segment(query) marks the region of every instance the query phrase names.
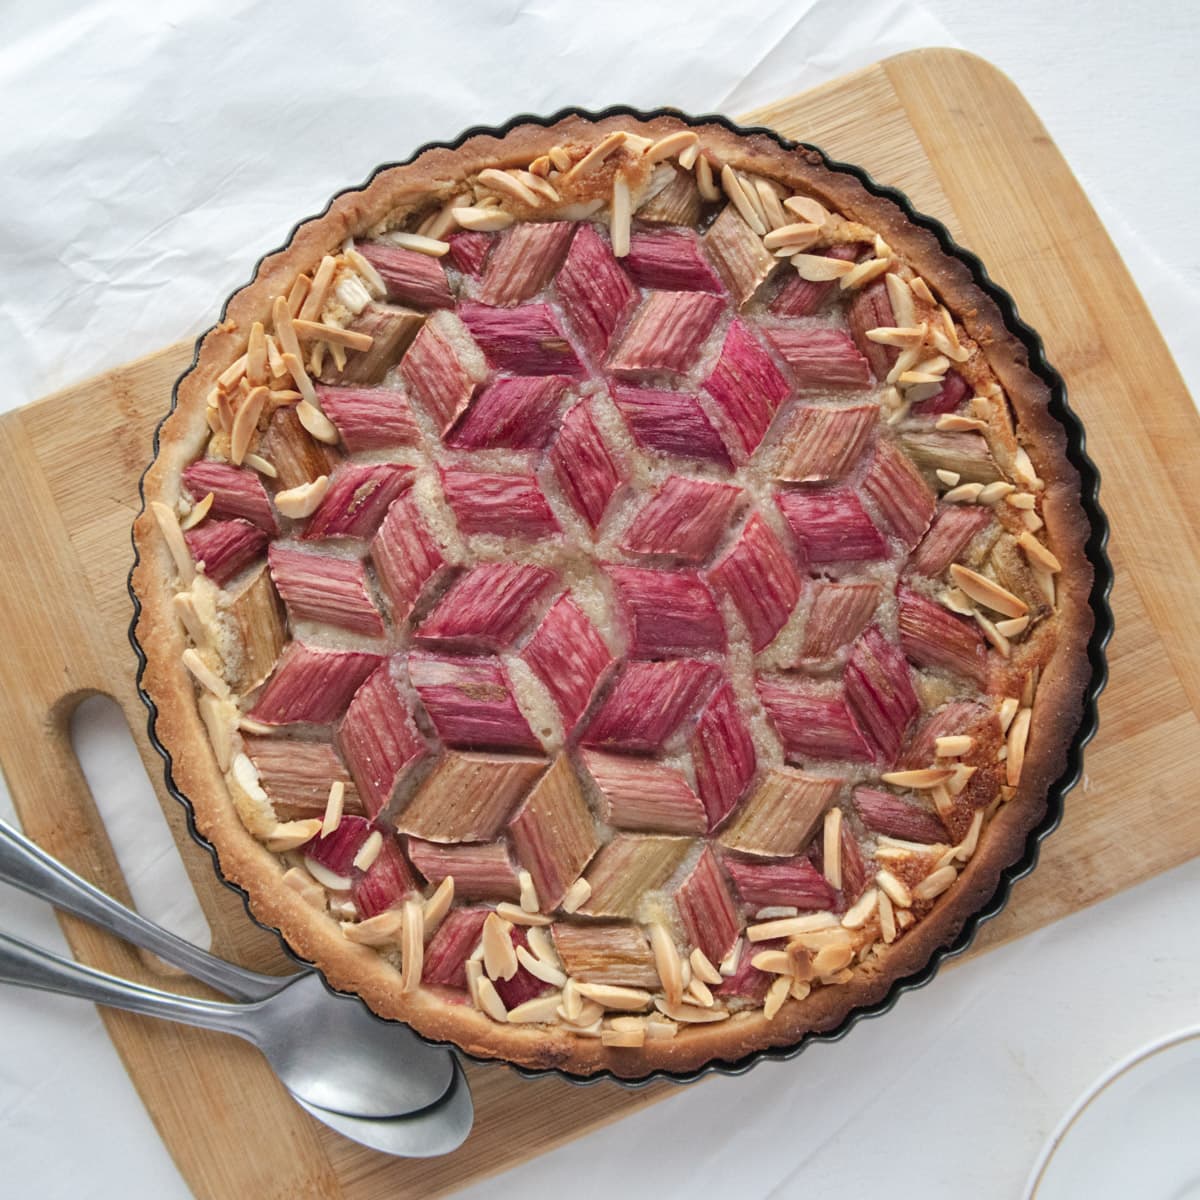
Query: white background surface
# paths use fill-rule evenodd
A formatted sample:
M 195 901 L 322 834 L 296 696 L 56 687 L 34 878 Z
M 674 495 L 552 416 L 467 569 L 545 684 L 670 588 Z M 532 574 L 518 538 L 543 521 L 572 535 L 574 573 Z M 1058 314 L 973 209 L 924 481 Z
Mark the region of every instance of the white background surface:
M 411 4 L 99 3 L 47 3 L 0 7 L 0 410 L 14 406 L 206 327 L 221 297 L 246 279 L 255 257 L 281 241 L 295 218 L 422 141 L 521 112 L 622 101 L 736 113 L 915 45 L 962 44 L 1007 70 L 1031 101 L 1095 202 L 1157 316 L 1195 394 L 1200 390 L 1200 256 L 1193 230 L 1200 171 L 1193 132 L 1200 127 L 1200 7 L 1190 0 L 1136 6 L 1116 0 L 1001 1 L 713 2 L 558 4 L 543 0 Z M 1200 1019 L 1200 862 L 1196 862 L 949 973 L 836 1046 L 818 1046 L 793 1065 L 763 1065 L 743 1079 L 713 1081 L 466 1193 L 502 1197 L 657 1196 L 730 1189 L 739 1197 L 853 1195 L 1002 1198 L 1016 1196 L 1042 1140 L 1075 1095 L 1111 1062 L 1146 1041 Z M 176 1199 L 188 1195 L 91 1009 L 66 999 L 0 990 L 0 1154 L 3 1195 Z M 154 846 L 160 820 L 140 792 L 139 767 L 119 747 L 119 721 L 98 708 L 83 719 L 94 779 L 138 901 L 151 915 L 193 932 L 177 862 Z M 2 889 L 0 926 L 62 951 L 60 930 L 42 905 Z

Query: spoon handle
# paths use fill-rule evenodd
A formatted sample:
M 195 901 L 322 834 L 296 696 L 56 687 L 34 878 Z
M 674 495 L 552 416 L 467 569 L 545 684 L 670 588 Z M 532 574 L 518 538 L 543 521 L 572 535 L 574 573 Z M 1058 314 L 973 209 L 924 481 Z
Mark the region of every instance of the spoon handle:
M 219 959 L 132 911 L 68 869 L 10 825 L 0 819 L 0 880 L 45 900 L 155 954 L 226 995 L 243 1002 L 264 999 L 295 978 L 262 975 Z

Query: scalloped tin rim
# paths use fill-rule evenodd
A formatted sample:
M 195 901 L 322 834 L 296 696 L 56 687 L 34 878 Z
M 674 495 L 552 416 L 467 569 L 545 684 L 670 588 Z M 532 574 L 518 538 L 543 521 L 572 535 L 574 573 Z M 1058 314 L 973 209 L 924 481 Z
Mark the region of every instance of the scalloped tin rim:
M 717 1060 L 685 1073 L 659 1069 L 637 1079 L 623 1079 L 606 1070 L 585 1077 L 557 1068 L 534 1070 L 506 1062 L 512 1071 L 526 1078 L 554 1076 L 583 1086 L 609 1080 L 634 1091 L 662 1079 L 684 1085 L 710 1074 L 741 1076 L 762 1060 L 791 1060 L 814 1042 L 835 1042 L 843 1039 L 860 1020 L 890 1012 L 902 994 L 929 984 L 944 961 L 962 955 L 972 944 L 981 926 L 1005 908 L 1014 883 L 1031 873 L 1038 861 L 1041 844 L 1062 822 L 1065 795 L 1081 777 L 1084 750 L 1098 728 L 1098 698 L 1107 681 L 1106 646 L 1114 630 L 1109 598 L 1114 571 L 1105 551 L 1110 527 L 1099 502 L 1100 474 L 1087 452 L 1083 425 L 1068 404 L 1065 383 L 1046 358 L 1041 338 L 1019 315 L 1013 297 L 991 279 L 979 257 L 957 244 L 942 223 L 917 211 L 903 192 L 878 183 L 862 168 L 833 159 L 818 146 L 789 139 L 766 127 L 740 125 L 720 114 L 693 115 L 668 107 L 644 110 L 618 104 L 598 111 L 569 106 L 547 116 L 520 114 L 499 126 L 471 126 L 452 141 L 425 143 L 407 159 L 377 166 L 363 183 L 336 193 L 323 212 L 296 222 L 283 245 L 261 256 L 246 284 L 252 283 L 264 258 L 287 248 L 300 226 L 324 214 L 339 196 L 365 188 L 382 171 L 409 164 L 431 149 L 456 149 L 473 135 L 502 137 L 524 123 L 548 127 L 571 115 L 597 121 L 618 115 L 644 120 L 670 115 L 694 126 L 717 124 L 736 134 L 766 136 L 784 149 L 814 151 L 827 168 L 854 176 L 872 193 L 895 202 L 911 222 L 933 233 L 944 252 L 966 264 L 975 283 L 997 303 L 1007 327 L 1028 350 L 1030 369 L 1046 383 L 1051 393 L 1049 409 L 1067 432 L 1067 457 L 1080 474 L 1082 504 L 1091 526 L 1085 552 L 1095 571 L 1090 603 L 1096 623 L 1087 650 L 1092 672 L 1085 694 L 1081 723 L 1069 747 L 1066 768 L 1048 789 L 1045 817 L 1028 835 L 1023 856 L 1002 871 L 993 896 L 967 920 L 949 945 L 936 950 L 922 969 L 895 981 L 880 1002 L 852 1010 L 838 1026 L 826 1032 L 811 1031 L 789 1046 L 763 1048 L 734 1061 Z M 138 659 L 137 692 L 148 710 L 148 739 L 163 759 L 166 790 L 185 807 L 190 837 L 212 856 L 215 873 L 224 885 L 240 895 L 250 920 L 278 937 L 284 950 L 298 965 L 310 969 L 314 966 L 293 952 L 280 930 L 254 918 L 246 891 L 222 875 L 215 848 L 196 829 L 193 805 L 174 783 L 172 756 L 156 735 L 157 708 L 141 684 L 147 659 L 135 633 L 141 607 L 132 585 L 132 566 L 127 587 L 135 609 L 128 636 Z M 197 337 L 192 362 L 173 386 L 170 408 L 154 431 L 152 463 L 158 456 L 160 427 L 176 407 L 180 382 L 197 366 L 202 340 L 211 329 Z M 430 1045 L 443 1045 L 482 1065 L 504 1061 L 470 1055 L 453 1044 L 424 1038 Z M 223 302 L 219 320 L 223 320 L 238 287 Z M 318 970 L 328 990 L 363 1001 L 355 994 L 336 991 Z M 144 472 L 138 494 L 145 507 Z M 134 543 L 134 567 L 138 557 Z

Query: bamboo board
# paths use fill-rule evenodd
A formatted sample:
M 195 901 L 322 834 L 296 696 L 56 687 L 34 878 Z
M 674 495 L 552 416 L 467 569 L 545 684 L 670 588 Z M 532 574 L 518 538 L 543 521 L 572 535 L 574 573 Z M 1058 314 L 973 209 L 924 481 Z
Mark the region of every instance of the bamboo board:
M 1048 357 L 1062 371 L 1105 481 L 1103 498 L 1112 520 L 1117 634 L 1110 651 L 1112 674 L 1083 784 L 1069 797 L 1064 825 L 1043 850 L 1044 868 L 1018 887 L 1006 913 L 986 927 L 973 953 L 1033 930 L 1200 853 L 1200 809 L 1195 781 L 1200 760 L 1200 499 L 1184 478 L 1200 453 L 1200 419 L 1149 314 L 1084 194 L 1036 117 L 1009 81 L 981 59 L 947 49 L 909 53 L 747 116 L 868 168 L 880 181 L 896 185 L 981 257 L 1045 339 Z M 275 940 L 248 921 L 239 899 L 216 881 L 209 857 L 190 841 L 181 808 L 161 790 L 162 765 L 148 744 L 126 631 L 132 610 L 125 586 L 138 479 L 175 378 L 191 359 L 191 343 L 182 343 L 0 418 L 0 503 L 8 518 L 0 525 L 0 624 L 8 651 L 0 659 L 0 759 L 24 827 L 47 850 L 128 903 L 128 892 L 69 743 L 68 718 L 80 699 L 97 692 L 113 695 L 125 712 L 212 931 L 215 952 L 266 971 L 289 967 Z M 556 1080 L 525 1081 L 502 1067 L 469 1067 L 478 1120 L 469 1141 L 453 1155 L 430 1161 L 395 1161 L 338 1138 L 295 1107 L 255 1051 L 237 1040 L 108 1012 L 106 1025 L 164 1141 L 195 1194 L 205 1200 L 241 1195 L 379 1200 L 442 1195 L 670 1095 L 669 1084 L 629 1093 L 607 1083 L 582 1090 Z M 128 977 L 163 984 L 134 951 L 71 918 L 62 921 L 79 959 Z

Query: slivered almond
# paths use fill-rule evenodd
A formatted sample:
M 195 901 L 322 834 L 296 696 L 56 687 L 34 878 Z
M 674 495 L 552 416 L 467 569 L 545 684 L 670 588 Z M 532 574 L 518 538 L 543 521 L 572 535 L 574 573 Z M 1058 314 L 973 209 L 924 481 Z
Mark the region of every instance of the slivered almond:
M 237 710 L 232 701 L 221 700 L 209 692 L 203 692 L 198 699 L 197 706 L 203 721 L 219 767 L 223 771 L 228 769 L 232 760 L 233 747 L 232 730 L 236 724 Z
M 318 398 L 310 378 L 300 356 L 287 352 L 282 357 L 286 370 L 303 398 L 302 403 L 307 403 L 319 412 L 321 411 Z
M 852 946 L 829 945 L 817 951 L 813 961 L 813 969 L 816 975 L 821 978 L 826 978 L 844 969 L 853 960 L 855 952 Z
M 693 130 L 677 130 L 653 143 L 645 152 L 643 159 L 649 163 L 655 163 L 671 157 L 675 157 L 692 147 L 699 147 L 699 136 Z
M 275 496 L 275 506 L 282 515 L 292 519 L 301 519 L 309 516 L 316 510 L 328 491 L 329 479 L 328 475 L 321 475 L 311 482 L 278 492 Z
M 893 327 L 883 326 L 866 331 L 866 337 L 875 343 L 901 348 L 915 348 L 921 346 L 927 331 L 927 327 L 923 322 L 921 325 L 909 327 Z
M 362 279 L 369 292 L 376 298 L 382 298 L 386 293 L 386 284 L 376 269 L 352 244 L 348 244 L 344 253 L 347 262 Z M 444 210 L 442 215 L 448 227 L 453 223 L 448 211 Z
M 624 131 L 615 131 L 607 135 L 576 163 L 565 171 L 565 179 L 574 180 L 598 167 L 617 150 L 624 146 L 628 138 Z
M 230 460 L 235 465 L 241 465 L 244 459 L 269 395 L 269 390 L 264 385 L 252 389 L 239 405 L 230 432 Z
M 881 890 L 879 894 L 879 910 L 881 930 L 881 935 L 885 944 L 891 944 L 895 939 L 897 932 L 896 928 L 894 907 L 892 901 L 886 892 Z
M 1007 639 L 1018 636 L 1028 628 L 1030 621 L 1030 616 L 1022 616 L 1022 617 L 1006 619 L 995 623 L 995 627 L 1000 634 Z
M 697 1005 L 683 1004 L 676 1006 L 668 1004 L 665 999 L 656 997 L 654 1001 L 655 1007 L 662 1013 L 673 1020 L 686 1024 L 711 1023 L 727 1019 L 730 1015 L 729 1011 L 720 1007 L 705 1008 Z
M 938 598 L 943 605 L 952 611 L 964 616 L 973 616 L 975 610 L 966 595 L 958 589 L 954 588 L 941 593 Z
M 1017 491 L 1005 496 L 1005 502 L 1010 506 L 1019 510 L 1028 511 L 1032 511 L 1036 506 L 1036 497 L 1033 493 Z
M 977 482 L 969 482 L 953 487 L 942 496 L 947 503 L 974 503 L 978 501 L 984 485 Z
M 527 911 L 518 905 L 507 901 L 497 904 L 495 912 L 510 923 L 525 926 L 547 926 L 553 923 L 553 918 L 544 914 Z
M 246 354 L 245 376 L 252 388 L 267 383 L 267 352 L 264 326 L 260 320 L 252 324 L 248 340 L 248 346 Z
M 551 1023 L 555 1021 L 562 993 L 554 992 L 528 1000 L 508 1011 L 507 1020 L 511 1023 Z
M 973 817 L 972 822 L 967 834 L 959 845 L 955 848 L 957 857 L 962 861 L 968 861 L 973 855 L 977 847 L 985 813 L 981 810 L 977 810 Z
M 888 896 L 895 905 L 902 908 L 910 908 L 912 901 L 912 896 L 906 884 L 885 868 L 877 872 L 875 882 L 883 894 Z
M 392 909 L 361 921 L 346 923 L 342 925 L 343 936 L 355 944 L 378 947 L 398 944 L 402 941 L 403 913 L 398 909 Z
M 209 492 L 200 500 L 193 504 L 187 515 L 180 523 L 180 529 L 185 531 L 194 527 L 202 521 L 211 509 L 214 498 L 213 492 Z
M 953 797 L 948 784 L 937 786 L 931 790 L 931 796 L 939 814 L 946 823 L 953 814 Z
M 182 534 L 178 517 L 174 509 L 159 501 L 152 501 L 149 506 L 161 532 L 182 584 L 187 587 L 195 579 L 195 568 L 190 551 Z
M 248 354 L 244 354 L 237 359 L 218 376 L 217 383 L 218 388 L 225 391 L 233 389 L 246 374 L 248 363 Z
M 303 867 L 291 867 L 284 874 L 281 881 L 285 886 L 294 891 L 309 905 L 319 910 L 324 910 L 326 906 L 326 892 Z
M 432 936 L 452 907 L 455 891 L 455 883 L 452 875 L 447 875 L 442 880 L 432 894 L 424 901 L 423 910 L 424 927 L 426 939 Z
M 986 505 L 994 505 L 1016 490 L 1014 486 L 1006 481 L 995 481 L 986 485 L 981 492 L 979 498 L 979 503 Z
M 825 877 L 831 887 L 839 890 L 842 885 L 842 868 L 841 839 L 843 816 L 842 810 L 834 806 L 825 813 L 823 825 L 823 866 Z
M 721 976 L 727 978 L 737 974 L 745 942 L 739 937 L 735 942 L 733 946 L 719 965 L 718 969 Z
M 720 973 L 699 947 L 693 949 L 689 957 L 695 977 L 710 985 L 716 986 L 722 983 L 723 979 Z
M 762 178 L 757 178 L 753 183 L 766 219 L 769 230 L 777 230 L 789 224 L 790 220 L 789 216 L 782 207 L 778 186 L 770 181 Z
M 784 199 L 782 203 L 784 208 L 800 217 L 804 222 L 815 224 L 819 227 L 824 225 L 829 219 L 829 213 L 821 203 L 814 198 L 802 195 L 794 195 Z
M 340 780 L 335 780 L 331 785 L 324 814 L 322 818 L 320 835 L 322 839 L 336 831 L 340 825 L 343 813 L 344 804 L 345 784 Z
M 210 668 L 195 648 L 190 647 L 184 650 L 181 657 L 183 664 L 200 684 L 215 696 L 221 699 L 227 699 L 230 695 L 228 684 L 217 673 Z
M 304 866 L 321 885 L 334 892 L 341 893 L 348 893 L 352 885 L 352 880 L 346 877 L 341 876 L 305 855 Z
M 700 153 L 700 145 L 698 141 L 686 148 L 678 154 L 678 162 L 680 167 L 686 171 L 691 171 L 695 165 Z
M 356 869 L 365 872 L 373 865 L 382 850 L 383 840 L 383 834 L 378 830 L 373 830 L 363 843 L 353 860 L 353 864 Z
M 959 763 L 955 767 L 951 777 L 946 786 L 952 796 L 960 795 L 971 778 L 977 771 L 977 767 Z
M 176 594 L 172 601 L 172 606 L 195 646 L 200 649 L 211 649 L 218 633 L 214 625 L 204 619 L 197 608 L 194 597 L 190 593 L 182 592 Z
M 305 399 L 297 407 L 296 412 L 302 426 L 317 440 L 326 444 L 336 445 L 339 440 L 339 435 L 336 428 L 325 414 L 317 407 Z
M 753 955 L 751 959 L 751 965 L 756 969 L 765 973 L 790 975 L 794 973 L 794 962 L 792 957 L 783 950 L 769 950 Z
M 916 313 L 911 290 L 904 279 L 893 272 L 885 275 L 885 282 L 894 316 L 898 324 L 903 327 L 917 325 Z
M 307 340 L 316 340 L 358 351 L 368 351 L 375 341 L 371 335 L 331 325 L 298 319 L 293 323 L 298 337 Z
M 839 286 L 841 290 L 850 290 L 860 287 L 884 274 L 890 265 L 890 260 L 885 258 L 873 258 L 854 265 L 851 270 L 845 273 L 840 277 Z
M 968 735 L 950 735 L 935 737 L 935 752 L 938 757 L 960 757 L 970 753 L 974 745 L 974 738 Z
M 702 1007 L 709 1008 L 714 1006 L 715 998 L 706 984 L 697 978 L 693 978 L 689 982 L 686 989 L 685 998 L 698 1004 Z
M 560 902 L 559 907 L 564 913 L 574 913 L 591 895 L 591 886 L 586 879 L 581 877 L 570 886 Z
M 949 488 L 953 488 L 959 484 L 961 477 L 959 473 L 941 468 L 939 468 L 934 472 L 938 479 Z
M 450 248 L 449 243 L 441 239 L 408 232 L 395 231 L 387 235 L 387 240 L 399 247 L 434 257 L 441 257 L 447 254 Z
M 787 917 L 798 916 L 799 910 L 796 906 L 778 905 L 771 905 L 758 909 L 755 913 L 755 920 L 762 921 Z
M 577 990 L 585 999 L 589 999 L 607 1009 L 621 1011 L 639 1011 L 649 1007 L 652 998 L 650 993 L 641 989 L 608 984 L 576 982 Z
M 882 781 L 901 788 L 928 789 L 944 783 L 953 775 L 952 768 L 920 768 L 881 773 Z
M 1009 641 L 992 621 L 982 613 L 975 611 L 972 615 L 983 632 L 986 639 L 1002 657 L 1007 658 L 1011 657 L 1011 647 Z
M 1038 566 L 1052 573 L 1056 573 L 1062 570 L 1061 563 L 1051 551 L 1028 531 L 1024 531 L 1017 538 L 1017 543 L 1025 553 L 1032 566 Z
M 697 186 L 702 199 L 709 202 L 715 202 L 721 199 L 721 192 L 715 181 L 711 164 L 705 154 L 701 153 L 696 159 L 695 168 L 695 174 Z
M 848 929 L 857 929 L 862 928 L 878 910 L 879 896 L 878 888 L 868 888 L 859 899 L 842 917 L 842 926 Z
M 849 273 L 853 268 L 853 264 L 844 260 L 830 258 L 820 255 L 801 253 L 792 257 L 790 261 L 802 279 L 812 282 L 825 282 L 839 279 Z
M 286 376 L 287 372 L 277 340 L 272 334 L 267 334 L 265 339 L 268 359 L 268 366 L 272 380 L 281 380 Z
M 301 274 L 294 282 L 286 297 L 286 302 L 289 314 L 293 316 L 297 315 L 302 307 L 311 286 L 311 280 L 307 275 Z
M 512 925 L 493 912 L 486 919 L 482 928 L 483 959 L 485 972 L 492 979 L 510 980 L 515 974 L 519 965 L 511 937 Z
M 818 913 L 799 917 L 783 919 L 749 926 L 745 932 L 751 942 L 757 942 L 792 937 L 797 935 L 835 927 L 838 923 L 838 918 L 830 913 Z
M 958 872 L 953 866 L 947 865 L 935 870 L 912 889 L 912 895 L 915 900 L 926 901 L 934 899 L 948 889 L 957 879 Z
M 1022 708 L 1015 716 L 1008 730 L 1006 745 L 1008 752 L 1005 762 L 1006 781 L 1010 787 L 1015 787 L 1019 784 L 1022 771 L 1032 714 L 1031 708 Z
M 297 848 L 305 844 L 318 834 L 321 820 L 314 818 L 276 824 L 266 835 L 265 844 L 268 849 L 276 853 L 283 853 Z
M 571 166 L 571 158 L 562 146 L 552 146 L 547 153 L 547 156 L 550 160 L 554 168 L 561 172 L 569 170 Z
M 526 184 L 511 173 L 494 168 L 487 168 L 479 173 L 478 179 L 481 184 L 510 197 L 532 208 L 540 207 L 543 198 Z
M 670 1039 L 676 1036 L 679 1027 L 676 1023 L 658 1014 L 650 1014 L 644 1021 L 646 1037 L 651 1040 L 657 1040 Z
M 1021 702 L 1021 707 L 1032 707 L 1039 679 L 1039 668 L 1035 666 L 1026 676 L 1022 687 Z
M 948 570 L 955 584 L 973 600 L 1009 617 L 1016 617 L 1024 615 L 1028 612 L 1028 607 L 1020 598 L 978 573 L 958 563 L 953 563 Z
M 277 471 L 273 464 L 259 454 L 251 452 L 245 455 L 244 463 L 259 473 L 269 478 L 277 478 Z
M 524 184 L 531 190 L 552 203 L 559 203 L 561 198 L 555 188 L 545 179 L 527 171 L 515 170 L 509 173 Z
M 722 167 L 720 175 L 722 186 L 726 195 L 750 228 L 760 237 L 764 236 L 767 232 L 764 216 L 759 210 L 760 206 L 756 194 L 752 196 L 752 189 L 743 185 L 743 180 L 731 165 L 726 164 Z
M 986 432 L 990 426 L 984 421 L 956 414 L 940 414 L 935 423 L 935 428 L 942 431 L 961 432 L 973 431 Z M 981 501 L 987 504 L 991 501 Z
M 811 985 L 808 981 L 803 981 L 797 978 L 792 980 L 790 991 L 791 998 L 798 1001 L 801 1001 L 807 998 L 811 991 Z
M 552 964 L 534 955 L 525 946 L 518 946 L 515 951 L 519 963 L 531 974 L 540 980 L 561 989 L 567 982 L 567 976 L 560 970 Z
M 584 999 L 580 993 L 576 982 L 572 979 L 568 979 L 563 989 L 562 1004 L 561 1008 L 562 1014 L 568 1021 L 576 1021 L 580 1019 L 583 1011 Z
M 480 974 L 475 982 L 475 996 L 478 1007 L 495 1021 L 507 1024 L 508 1012 L 493 983 L 486 975 Z
M 763 1005 L 763 1013 L 766 1020 L 771 1021 L 777 1015 L 788 998 L 791 990 L 791 980 L 786 976 L 781 976 L 769 986 Z
M 464 206 L 452 208 L 452 215 L 460 227 L 466 230 L 485 232 L 499 231 L 511 226 L 516 218 L 502 209 L 477 206 Z
M 679 954 L 672 935 L 661 922 L 654 922 L 647 927 L 657 970 L 662 984 L 664 993 L 671 1004 L 681 1004 L 684 984 L 682 967 Z
M 928 286 L 925 280 L 919 276 L 914 276 L 909 282 L 913 293 L 917 298 L 930 305 L 936 305 L 937 301 Z
M 522 869 L 518 873 L 518 881 L 520 893 L 520 906 L 526 913 L 537 913 L 541 908 L 532 876 L 527 870 Z
M 526 936 L 529 947 L 533 954 L 552 966 L 561 967 L 551 936 L 544 927 L 528 927 Z
M 601 1032 L 601 1043 L 605 1046 L 613 1048 L 639 1048 L 644 1045 L 646 1034 L 644 1029 L 630 1029 L 626 1030 L 606 1029 Z
M 781 225 L 767 233 L 763 240 L 764 247 L 775 252 L 790 247 L 793 254 L 804 251 L 816 241 L 821 227 L 813 223 L 800 222 Z
M 295 315 L 306 320 L 315 320 L 319 317 L 333 283 L 338 261 L 331 255 L 326 254 L 322 259 L 315 273 L 309 290 L 299 310 Z
M 610 213 L 610 230 L 613 254 L 617 259 L 629 255 L 632 213 L 632 203 L 629 182 L 619 170 L 613 177 Z

